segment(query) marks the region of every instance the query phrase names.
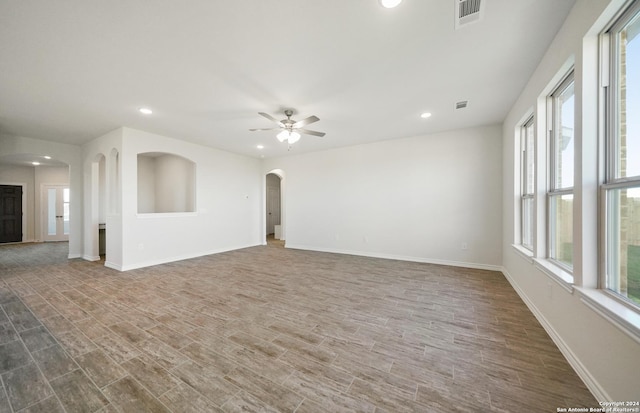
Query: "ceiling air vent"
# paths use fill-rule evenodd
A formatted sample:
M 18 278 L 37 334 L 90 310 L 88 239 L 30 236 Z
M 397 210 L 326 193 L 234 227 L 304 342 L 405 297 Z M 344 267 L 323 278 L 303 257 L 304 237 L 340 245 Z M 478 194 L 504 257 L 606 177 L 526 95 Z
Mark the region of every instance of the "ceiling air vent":
M 468 101 L 458 101 L 460 102 L 456 102 L 455 107 L 457 109 L 462 109 L 467 107 L 468 103 Z
M 485 0 L 454 0 L 455 4 L 455 28 L 456 30 L 465 25 L 478 21 L 482 18 Z

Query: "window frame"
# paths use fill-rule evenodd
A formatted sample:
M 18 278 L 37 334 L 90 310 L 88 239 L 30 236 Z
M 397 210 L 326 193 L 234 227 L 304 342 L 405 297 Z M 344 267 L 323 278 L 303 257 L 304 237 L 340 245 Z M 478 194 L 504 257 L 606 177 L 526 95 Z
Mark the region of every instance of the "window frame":
M 522 124 L 520 128 L 520 140 L 521 166 L 520 171 L 521 175 L 520 206 L 520 227 L 521 231 L 520 238 L 520 244 L 523 248 L 532 253 L 534 252 L 535 236 L 535 203 L 536 181 L 535 177 L 536 171 L 536 139 L 535 116 L 531 114 Z M 529 148 L 534 152 L 532 154 L 533 160 L 532 164 L 533 170 L 529 172 L 529 164 L 528 160 Z M 527 244 L 525 240 L 527 232 L 526 227 L 528 222 L 530 226 L 530 231 L 531 244 Z M 526 213 L 526 204 L 529 200 L 530 208 L 529 214 Z M 528 139 L 532 139 L 531 145 L 528 145 Z M 531 187 L 531 192 L 527 192 L 530 185 Z M 532 182 L 528 181 L 532 178 Z M 528 133 L 531 129 L 531 134 Z
M 602 223 L 599 237 L 600 249 L 598 288 L 613 299 L 636 312 L 640 312 L 640 304 L 610 288 L 610 269 L 613 264 L 612 252 L 613 248 L 609 241 L 614 238 L 612 234 L 615 229 L 609 226 L 611 210 L 610 206 L 612 194 L 619 190 L 640 188 L 640 175 L 622 177 L 618 176 L 619 154 L 619 74 L 620 51 L 619 42 L 619 33 L 632 21 L 640 16 L 640 2 L 636 2 L 625 9 L 614 19 L 612 23 L 601 35 L 601 74 L 603 93 L 602 117 L 604 124 L 602 141 L 604 153 L 603 162 L 603 180 L 600 186 L 600 218 Z
M 574 195 L 575 179 L 575 169 L 572 172 L 574 179 L 572 187 L 557 187 L 557 167 L 556 138 L 558 133 L 562 133 L 562 120 L 560 117 L 560 108 L 558 104 L 560 98 L 568 88 L 575 85 L 575 70 L 572 66 L 567 73 L 549 95 L 547 99 L 548 112 L 548 137 L 547 148 L 548 160 L 547 164 L 548 182 L 546 197 L 546 258 L 553 264 L 569 274 L 573 274 L 573 264 L 570 266 L 555 257 L 554 224 L 556 215 L 552 213 L 553 209 L 553 199 L 569 195 Z M 575 130 L 575 89 L 574 91 L 574 132 Z M 574 151 L 574 161 L 573 166 L 575 167 L 575 148 Z M 570 144 L 575 145 L 575 136 L 572 143 Z M 572 246 L 573 244 L 573 233 L 572 235 Z M 571 216 L 573 220 L 573 212 Z

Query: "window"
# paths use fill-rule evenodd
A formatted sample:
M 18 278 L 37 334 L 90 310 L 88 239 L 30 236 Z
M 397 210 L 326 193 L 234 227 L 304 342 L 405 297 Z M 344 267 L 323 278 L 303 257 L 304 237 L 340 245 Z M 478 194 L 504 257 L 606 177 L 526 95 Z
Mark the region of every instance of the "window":
M 575 101 L 573 72 L 571 72 L 552 93 L 549 99 L 550 112 L 549 157 L 549 183 L 547 195 L 548 206 L 547 211 L 547 236 L 548 258 L 564 269 L 571 271 L 573 264 L 573 197 L 574 175 L 574 105 Z
M 69 235 L 70 209 L 70 189 L 66 186 L 63 190 L 63 232 L 65 235 Z
M 640 2 L 634 2 L 632 7 L 625 12 L 614 24 L 604 37 L 605 46 L 608 46 L 608 56 L 604 62 L 609 74 L 608 84 L 604 85 L 606 89 L 606 129 L 605 144 L 606 158 L 605 181 L 602 186 L 605 202 L 603 210 L 605 227 L 604 236 L 604 263 L 602 283 L 604 287 L 636 305 L 640 305 L 640 34 Z
M 525 122 L 521 128 L 521 149 L 522 153 L 521 164 L 521 176 L 522 180 L 521 187 L 521 245 L 528 250 L 533 251 L 534 215 L 535 169 L 535 142 L 534 119 L 532 116 Z

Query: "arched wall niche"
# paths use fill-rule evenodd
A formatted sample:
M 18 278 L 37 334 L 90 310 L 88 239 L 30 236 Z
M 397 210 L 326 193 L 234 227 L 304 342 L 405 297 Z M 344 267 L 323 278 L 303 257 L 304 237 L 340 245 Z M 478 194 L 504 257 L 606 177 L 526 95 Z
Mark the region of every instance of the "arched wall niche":
M 181 156 L 170 153 L 158 152 L 137 153 L 137 212 L 141 214 L 166 213 L 195 212 L 196 198 L 195 188 L 196 164 L 192 161 Z
M 94 158 L 94 165 L 98 166 L 95 170 L 95 175 L 94 179 L 97 184 L 96 189 L 97 189 L 96 194 L 97 197 L 95 206 L 97 211 L 97 220 L 99 224 L 104 224 L 106 220 L 108 191 L 107 184 L 107 159 L 105 155 L 101 153 L 97 153 Z
M 109 157 L 109 169 L 108 175 L 109 209 L 108 207 L 109 214 L 120 214 L 121 206 L 121 189 L 120 166 L 120 154 L 116 148 L 112 148 Z

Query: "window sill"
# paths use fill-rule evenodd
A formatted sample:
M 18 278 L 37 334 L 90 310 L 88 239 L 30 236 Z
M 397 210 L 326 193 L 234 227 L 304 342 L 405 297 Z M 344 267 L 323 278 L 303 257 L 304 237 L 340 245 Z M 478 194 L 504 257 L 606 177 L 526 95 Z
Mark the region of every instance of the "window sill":
M 522 257 L 528 261 L 528 262 L 533 264 L 533 255 L 532 251 L 529 250 L 518 244 L 512 244 L 512 246 L 517 253 Z
M 568 292 L 573 293 L 574 286 L 573 283 L 574 282 L 573 275 L 555 265 L 551 262 L 545 259 L 534 259 L 533 260 L 537 268 L 541 270 L 545 274 Z
M 579 287 L 575 287 L 581 296 L 581 301 L 595 312 L 614 325 L 640 344 L 640 313 L 619 302 L 608 294 L 602 290 Z

